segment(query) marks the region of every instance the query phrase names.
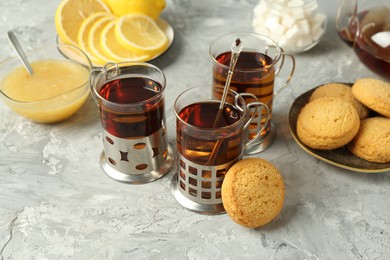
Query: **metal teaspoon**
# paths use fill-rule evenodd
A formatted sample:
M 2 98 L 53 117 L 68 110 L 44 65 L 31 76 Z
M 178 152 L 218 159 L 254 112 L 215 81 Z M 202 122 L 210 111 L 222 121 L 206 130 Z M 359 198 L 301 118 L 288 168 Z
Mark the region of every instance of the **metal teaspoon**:
M 29 74 L 31 75 L 33 74 L 33 70 L 30 64 L 27 59 L 27 58 L 15 35 L 12 31 L 7 31 L 8 37 L 12 45 L 16 52 L 17 52 L 18 56 L 24 65 Z

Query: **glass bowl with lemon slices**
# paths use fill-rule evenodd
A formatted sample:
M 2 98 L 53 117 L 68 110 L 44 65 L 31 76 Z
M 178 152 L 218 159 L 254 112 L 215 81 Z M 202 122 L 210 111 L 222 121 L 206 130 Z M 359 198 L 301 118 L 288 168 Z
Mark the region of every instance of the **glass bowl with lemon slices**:
M 100 67 L 109 62 L 113 62 L 117 63 L 127 61 L 149 61 L 156 58 L 166 51 L 173 42 L 174 34 L 172 27 L 163 19 L 159 16 L 161 12 L 165 7 L 165 0 L 128 0 L 124 1 L 118 0 L 113 1 L 109 0 L 90 0 L 81 5 L 78 0 L 63 0 L 57 8 L 55 16 L 56 31 L 58 35 L 57 41 L 61 43 L 66 43 L 78 46 L 82 50 L 86 53 L 95 67 Z
M 17 113 L 35 122 L 42 123 L 53 123 L 61 121 L 68 118 L 78 111 L 88 98 L 89 94 L 89 75 L 92 68 L 92 65 L 87 55 L 77 47 L 66 44 L 51 44 L 26 53 L 27 58 L 33 70 L 33 74 L 29 74 L 16 55 L 0 62 L 0 97 L 4 103 Z

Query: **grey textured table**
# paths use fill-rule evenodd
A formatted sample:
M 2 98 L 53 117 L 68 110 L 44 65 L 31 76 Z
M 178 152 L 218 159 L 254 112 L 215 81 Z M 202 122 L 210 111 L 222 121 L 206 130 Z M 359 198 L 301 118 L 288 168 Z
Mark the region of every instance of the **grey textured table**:
M 52 125 L 35 124 L 17 115 L 4 105 L 0 103 L 0 255 L 2 259 L 257 259 L 390 259 L 390 173 L 358 173 L 335 167 L 310 156 L 295 143 L 289 131 L 287 117 L 290 106 L 296 97 L 317 85 L 331 81 L 351 82 L 361 77 L 378 77 L 366 69 L 336 34 L 334 22 L 338 0 L 320 1 L 328 17 L 327 31 L 320 44 L 310 51 L 296 56 L 297 68 L 291 87 L 285 91 L 275 100 L 273 121 L 278 131 L 276 142 L 267 150 L 254 156 L 267 159 L 276 165 L 282 173 L 286 184 L 286 201 L 281 214 L 271 223 L 259 229 L 247 229 L 236 224 L 227 215 L 207 216 L 194 213 L 181 207 L 172 197 L 169 187 L 174 170 L 162 179 L 146 185 L 130 185 L 113 181 L 102 172 L 98 160 L 102 147 L 100 122 L 97 108 L 91 98 L 76 115 L 64 122 Z M 163 56 L 152 62 L 163 70 L 167 77 L 166 106 L 169 142 L 175 147 L 175 123 L 172 105 L 178 94 L 191 86 L 211 84 L 211 62 L 208 55 L 208 45 L 217 36 L 232 31 L 251 31 L 251 12 L 258 0 L 189 1 L 167 1 L 167 7 L 162 15 L 176 31 L 173 45 Z M 59 1 L 29 0 L 1 0 L 0 5 L 1 15 L 0 32 L 1 60 L 13 52 L 6 37 L 6 30 L 14 29 L 24 47 L 29 48 L 55 41 L 54 13 Z

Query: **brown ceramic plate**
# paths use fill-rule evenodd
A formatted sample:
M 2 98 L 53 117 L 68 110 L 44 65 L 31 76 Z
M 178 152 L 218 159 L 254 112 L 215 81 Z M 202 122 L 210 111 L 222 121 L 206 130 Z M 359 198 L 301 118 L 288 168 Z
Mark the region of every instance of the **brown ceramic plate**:
M 298 116 L 300 111 L 309 101 L 312 92 L 317 88 L 313 88 L 299 96 L 293 103 L 290 109 L 289 114 L 289 125 L 290 131 L 294 139 L 301 148 L 309 154 L 323 161 L 336 166 L 353 171 L 360 172 L 383 172 L 390 171 L 390 163 L 373 163 L 359 158 L 352 154 L 346 147 L 342 147 L 337 149 L 325 151 L 326 150 L 319 150 L 313 149 L 307 146 L 301 142 L 297 134 L 296 128 Z M 352 83 L 342 83 L 348 85 L 352 86 Z

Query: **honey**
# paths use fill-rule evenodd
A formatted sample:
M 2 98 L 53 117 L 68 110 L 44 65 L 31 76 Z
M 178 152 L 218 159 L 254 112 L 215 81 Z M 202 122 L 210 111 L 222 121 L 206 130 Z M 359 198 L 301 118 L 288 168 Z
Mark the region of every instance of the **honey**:
M 19 114 L 37 122 L 48 123 L 57 122 L 67 118 L 73 114 L 83 105 L 87 98 L 89 93 L 87 85 L 89 74 L 89 69 L 75 63 L 65 60 L 48 59 L 44 60 L 35 61 L 31 63 L 34 73 L 30 76 L 25 68 L 21 66 L 13 70 L 4 78 L 0 84 L 1 91 L 9 98 L 8 105 Z

